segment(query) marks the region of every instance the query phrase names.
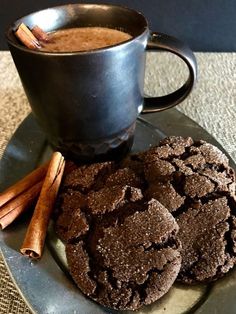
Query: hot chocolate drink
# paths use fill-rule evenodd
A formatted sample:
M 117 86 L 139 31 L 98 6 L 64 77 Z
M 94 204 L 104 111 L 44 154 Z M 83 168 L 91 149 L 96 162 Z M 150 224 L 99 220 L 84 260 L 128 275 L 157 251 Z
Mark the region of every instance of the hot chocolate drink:
M 71 28 L 59 30 L 54 32 L 50 34 L 50 39 L 48 43 L 42 48 L 43 51 L 56 52 L 66 52 L 87 51 L 114 45 L 128 40 L 132 37 L 130 34 L 114 29 L 107 28 L 101 27 L 79 27 L 77 28 Z

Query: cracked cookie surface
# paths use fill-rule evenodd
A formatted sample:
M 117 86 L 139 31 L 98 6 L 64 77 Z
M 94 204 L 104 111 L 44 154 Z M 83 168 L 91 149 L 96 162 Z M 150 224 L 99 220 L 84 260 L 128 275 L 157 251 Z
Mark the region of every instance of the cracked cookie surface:
M 194 142 L 191 138 L 173 137 L 162 140 L 159 145 L 142 154 L 144 173 L 147 184 L 147 188 L 144 192 L 145 196 L 157 198 L 176 218 L 180 228 L 178 236 L 182 244 L 181 254 L 182 256 L 182 264 L 178 279 L 183 282 L 188 283 L 208 282 L 217 279 L 233 267 L 236 262 L 236 243 L 235 239 L 236 230 L 235 175 L 233 170 L 229 165 L 228 158 L 216 147 L 204 141 L 200 141 Z
M 234 243 L 235 239 L 231 238 L 231 232 L 234 227 L 231 222 L 231 210 L 226 197 L 222 197 L 214 200 L 210 200 L 204 204 L 199 204 L 199 208 L 190 208 L 185 212 L 179 215 L 177 219 L 180 229 L 179 235 L 178 235 L 182 245 L 181 255 L 183 260 L 179 277 L 183 281 L 187 283 L 199 282 L 213 280 L 217 279 L 235 265 L 235 254 L 231 251 L 236 248 Z
M 155 200 L 147 201 L 138 187 L 144 188 L 145 184 L 142 177 L 126 165 L 120 169 L 109 163 L 88 166 L 73 170 L 65 179 L 61 190 L 59 203 L 60 213 L 57 218 L 56 227 L 57 234 L 66 244 L 66 252 L 69 270 L 74 280 L 82 292 L 99 303 L 110 308 L 135 310 L 146 304 L 150 304 L 158 299 L 168 291 L 177 277 L 181 264 L 181 257 L 179 251 L 180 244 L 177 238 L 178 226 L 174 218 L 164 206 Z M 83 173 L 84 177 L 78 180 L 78 176 Z M 95 171 L 95 176 L 91 169 Z
M 153 147 L 147 151 L 129 156 L 118 165 L 110 162 L 80 167 L 70 174 L 64 181 L 60 195 L 60 213 L 56 225 L 57 234 L 67 243 L 66 248 L 70 270 L 75 281 L 82 291 L 98 302 L 108 307 L 120 309 L 138 309 L 141 305 L 151 303 L 167 292 L 179 272 L 178 279 L 187 284 L 212 281 L 218 279 L 232 268 L 236 262 L 236 217 L 235 176 L 234 171 L 229 165 L 228 158 L 216 147 L 204 141 L 195 141 L 191 138 L 169 137 L 160 142 L 159 146 Z M 163 220 L 164 224 L 173 223 L 175 227 L 165 230 L 157 218 L 165 212 Z M 181 243 L 182 264 L 180 269 L 179 240 Z M 157 233 L 162 231 L 167 233 L 161 240 Z M 176 239 L 178 227 L 171 216 L 175 217 L 180 229 Z M 157 200 L 149 202 L 153 198 Z M 160 203 L 166 207 L 167 211 Z
M 181 257 L 179 251 L 179 242 L 175 239 L 178 231 L 178 226 L 173 217 L 159 202 L 153 199 L 147 203 L 141 197 L 141 193 L 136 189 L 127 186 L 119 189 L 127 190 L 123 200 L 119 200 L 116 204 L 120 203 L 120 210 L 111 207 L 113 215 L 108 217 L 102 209 L 101 213 L 90 210 L 96 216 L 90 217 L 89 229 L 85 235 L 78 238 L 78 241 L 66 244 L 66 251 L 70 272 L 78 287 L 87 295 L 99 303 L 110 308 L 135 310 L 146 304 L 149 304 L 157 300 L 168 291 L 177 277 L 181 264 Z

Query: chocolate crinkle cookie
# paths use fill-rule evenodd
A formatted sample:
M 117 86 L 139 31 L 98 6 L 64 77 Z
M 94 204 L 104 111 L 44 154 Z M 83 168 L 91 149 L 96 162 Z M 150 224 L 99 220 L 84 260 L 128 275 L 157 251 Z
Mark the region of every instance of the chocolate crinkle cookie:
M 88 206 L 83 212 L 88 215 L 87 224 L 84 224 L 84 229 L 77 234 L 76 241 L 70 241 L 66 246 L 66 253 L 70 272 L 78 287 L 87 295 L 99 303 L 110 308 L 135 310 L 145 304 L 149 304 L 157 300 L 168 291 L 177 277 L 181 264 L 181 257 L 178 249 L 179 245 L 176 236 L 179 227 L 172 215 L 159 202 L 154 199 L 148 202 L 144 201 L 140 190 L 126 186 L 124 187 L 119 186 L 110 190 L 94 192 L 100 196 L 92 194 L 88 198 Z M 99 204 L 102 195 L 108 197 L 111 206 Z
M 204 141 L 195 141 L 191 138 L 173 137 L 163 139 L 158 146 L 150 148 L 148 151 L 129 156 L 119 164 L 107 162 L 77 167 L 64 177 L 57 202 L 56 221 L 56 232 L 66 245 L 66 252 L 70 273 L 81 291 L 102 305 L 116 309 L 137 309 L 158 299 L 168 291 L 177 277 L 179 281 L 190 284 L 216 280 L 230 270 L 236 262 L 236 215 L 235 172 L 229 165 L 228 158 L 216 147 Z
M 110 308 L 135 310 L 146 304 L 150 304 L 158 299 L 168 291 L 177 277 L 181 264 L 181 257 L 179 251 L 180 243 L 177 239 L 178 226 L 175 220 L 168 210 L 155 199 L 147 201 L 144 197 L 140 188 L 144 189 L 145 184 L 142 176 L 136 174 L 135 170 L 125 164 L 122 169 L 111 163 L 105 163 L 79 167 L 71 172 L 64 178 L 58 202 L 58 206 L 60 210 L 56 223 L 56 230 L 59 236 L 66 244 L 66 252 L 69 270 L 74 280 L 83 293 L 99 303 Z M 83 173 L 83 178 L 78 177 Z
M 182 253 L 182 264 L 178 279 L 183 282 L 187 283 L 208 282 L 219 278 L 231 268 L 232 268 L 236 261 L 236 214 L 235 191 L 235 175 L 233 170 L 229 165 L 228 158 L 216 147 L 204 141 L 195 141 L 191 138 L 173 137 L 168 137 L 160 142 L 160 146 L 152 148 L 143 154 L 145 179 L 147 182 L 147 189 L 143 192 L 147 198 L 153 197 L 163 204 L 175 217 L 180 228 L 178 236 L 182 244 L 181 255 Z

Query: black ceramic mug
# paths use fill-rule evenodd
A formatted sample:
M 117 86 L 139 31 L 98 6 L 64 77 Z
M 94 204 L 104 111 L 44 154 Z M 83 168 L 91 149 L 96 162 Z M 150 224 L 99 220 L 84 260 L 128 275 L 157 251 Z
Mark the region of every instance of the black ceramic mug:
M 47 135 L 50 143 L 57 149 L 73 158 L 86 159 L 92 159 L 103 156 L 107 158 L 114 157 L 120 157 L 129 150 L 132 145 L 136 119 L 140 113 L 159 111 L 172 107 L 185 99 L 191 91 L 196 79 L 197 67 L 195 58 L 190 48 L 175 38 L 163 34 L 150 32 L 146 19 L 142 14 L 131 9 L 115 5 L 69 4 L 35 12 L 16 21 L 7 31 L 6 35 L 9 47 L 34 115 Z M 95 26 L 112 28 L 121 30 L 130 34 L 132 38 L 125 42 L 112 46 L 84 52 L 71 52 L 56 53 L 31 50 L 21 45 L 14 36 L 14 31 L 22 21 L 30 28 L 37 25 L 47 32 L 65 28 Z M 163 50 L 172 52 L 184 60 L 189 70 L 189 77 L 185 84 L 178 90 L 164 97 L 145 98 L 143 93 L 146 50 Z

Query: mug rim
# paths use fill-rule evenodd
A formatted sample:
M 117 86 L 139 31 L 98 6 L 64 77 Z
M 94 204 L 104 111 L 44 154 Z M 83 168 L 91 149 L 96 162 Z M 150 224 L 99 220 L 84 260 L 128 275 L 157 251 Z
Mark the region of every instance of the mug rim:
M 24 51 L 25 52 L 41 55 L 56 56 L 66 56 L 85 55 L 97 53 L 103 53 L 106 51 L 114 50 L 114 49 L 122 47 L 129 44 L 133 41 L 141 37 L 146 33 L 148 34 L 149 32 L 148 22 L 144 15 L 141 12 L 123 5 L 113 4 L 101 3 L 97 4 L 93 3 L 70 3 L 66 4 L 60 5 L 50 7 L 36 11 L 30 13 L 19 18 L 10 24 L 7 28 L 5 32 L 5 36 L 8 43 L 16 48 Z M 16 25 L 19 25 L 22 20 L 31 16 L 37 13 L 45 11 L 49 9 L 62 9 L 70 6 L 77 7 L 100 7 L 105 6 L 110 8 L 114 8 L 123 9 L 137 15 L 142 18 L 145 24 L 142 31 L 139 35 L 133 37 L 123 42 L 105 47 L 84 51 L 77 51 L 69 52 L 71 51 L 63 52 L 53 52 L 45 51 L 30 49 L 26 47 L 19 43 L 13 41 L 10 37 L 10 32 L 13 32 Z

